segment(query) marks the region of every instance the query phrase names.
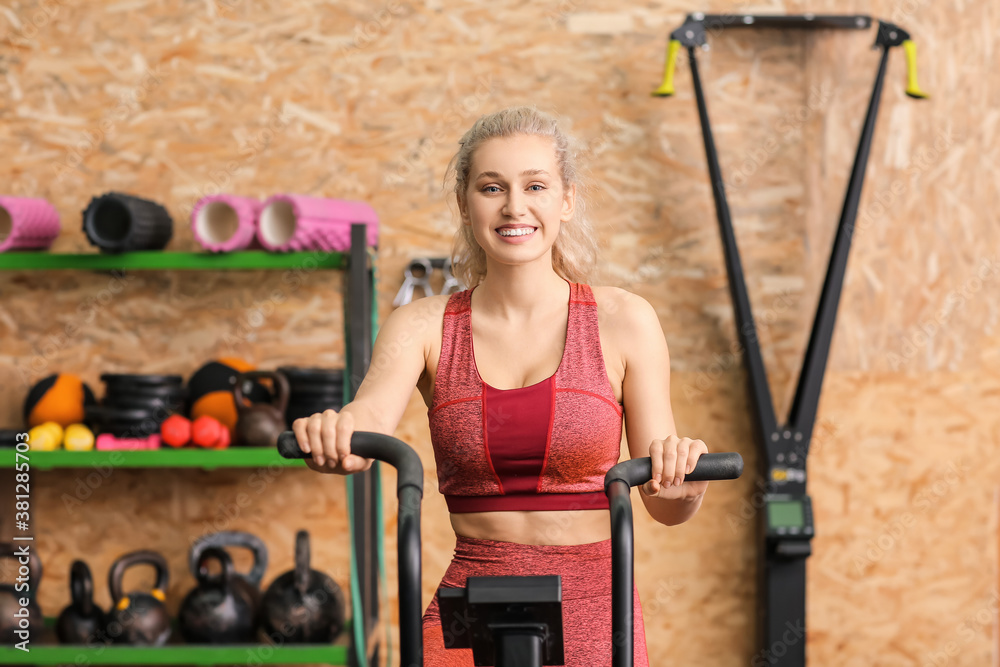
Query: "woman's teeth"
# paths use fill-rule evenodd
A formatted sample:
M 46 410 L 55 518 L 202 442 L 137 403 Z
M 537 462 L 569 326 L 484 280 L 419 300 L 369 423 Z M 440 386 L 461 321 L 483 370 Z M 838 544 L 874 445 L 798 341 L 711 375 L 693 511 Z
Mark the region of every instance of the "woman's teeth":
M 521 236 L 529 234 L 535 231 L 535 228 L 521 228 L 511 229 L 501 229 L 497 232 L 502 236 Z

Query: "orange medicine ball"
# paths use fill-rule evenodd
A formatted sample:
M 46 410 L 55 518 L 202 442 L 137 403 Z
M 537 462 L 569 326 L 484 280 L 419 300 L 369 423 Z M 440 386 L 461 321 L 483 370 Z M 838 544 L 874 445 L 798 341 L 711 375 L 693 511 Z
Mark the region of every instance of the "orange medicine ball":
M 237 377 L 240 373 L 256 369 L 253 365 L 241 359 L 235 358 L 221 358 L 216 361 L 210 361 L 197 370 L 188 381 L 189 399 L 191 403 L 190 418 L 194 420 L 204 416 L 214 417 L 231 431 L 235 428 L 238 416 L 233 389 Z M 270 400 L 270 394 L 264 386 L 254 382 L 252 387 L 244 387 L 244 395 L 254 402 Z
M 95 405 L 96 400 L 92 391 L 79 376 L 72 374 L 50 375 L 33 386 L 29 392 L 24 405 L 24 419 L 30 428 L 46 422 L 54 422 L 63 427 L 84 421 L 85 413 L 85 405 Z

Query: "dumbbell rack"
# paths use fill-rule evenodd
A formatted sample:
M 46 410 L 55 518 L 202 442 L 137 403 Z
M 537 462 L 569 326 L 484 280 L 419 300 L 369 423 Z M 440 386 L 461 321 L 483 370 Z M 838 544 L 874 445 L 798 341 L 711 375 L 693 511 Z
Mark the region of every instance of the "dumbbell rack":
M 322 664 L 362 667 L 379 664 L 379 575 L 384 572 L 383 524 L 379 465 L 377 461 L 369 471 L 345 477 L 351 535 L 351 611 L 344 635 L 336 644 L 270 646 L 263 644 L 213 646 L 170 644 L 162 647 L 43 645 L 33 636 L 29 653 L 0 645 L 0 665 L 44 665 L 77 664 L 82 658 L 92 665 L 222 665 L 247 663 L 249 659 L 258 664 Z M 216 254 L 154 251 L 119 254 L 55 254 L 44 252 L 0 253 L 0 270 L 181 270 L 346 269 L 344 307 L 346 363 L 344 377 L 345 405 L 354 396 L 368 368 L 377 322 L 374 257 L 366 245 L 365 224 L 353 224 L 350 253 L 308 252 L 279 254 L 257 251 Z M 136 451 L 30 452 L 31 469 L 36 472 L 60 468 L 88 468 L 101 465 L 125 468 L 191 467 L 207 470 L 267 466 L 304 467 L 303 461 L 283 459 L 274 448 L 235 447 L 223 450 L 181 449 Z M 0 487 L 13 489 L 14 449 L 0 449 Z M 6 493 L 0 500 L 0 525 L 14 516 Z M 50 633 L 56 619 L 46 617 L 46 633 Z

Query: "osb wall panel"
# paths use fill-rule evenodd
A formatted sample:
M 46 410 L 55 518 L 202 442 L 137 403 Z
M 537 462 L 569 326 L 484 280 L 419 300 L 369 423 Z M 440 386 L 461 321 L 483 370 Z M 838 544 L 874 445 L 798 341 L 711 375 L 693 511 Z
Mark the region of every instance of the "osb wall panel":
M 918 103 L 902 95 L 905 70 L 900 49 L 892 54 L 833 343 L 809 469 L 819 531 L 809 565 L 807 650 L 813 664 L 983 665 L 994 656 L 997 584 L 996 466 L 998 334 L 997 177 L 1000 82 L 993 66 L 1000 18 L 988 1 L 714 2 L 703 8 L 673 1 L 626 6 L 606 0 L 476 5 L 443 0 L 321 3 L 212 2 L 12 3 L 0 10 L 5 31 L 0 58 L 0 170 L 5 193 L 48 197 L 65 223 L 54 251 L 86 250 L 78 215 L 90 196 L 116 188 L 163 201 L 178 222 L 172 249 L 194 248 L 186 218 L 198 197 L 220 189 L 262 197 L 284 191 L 368 200 L 381 215 L 380 314 L 387 314 L 409 257 L 447 254 L 455 222 L 441 180 L 457 139 L 479 113 L 526 102 L 559 114 L 585 147 L 594 187 L 591 208 L 603 248 L 600 282 L 632 289 L 656 306 L 672 353 L 673 405 L 680 433 L 744 454 L 749 472 L 756 470 L 742 366 L 686 57 L 678 63 L 676 98 L 664 101 L 647 96 L 659 81 L 666 36 L 689 10 L 840 13 L 863 12 L 899 22 L 918 42 L 921 84 L 933 99 Z M 716 35 L 699 59 L 764 358 L 780 420 L 790 404 L 878 58 L 872 31 L 809 35 L 759 31 Z M 229 349 L 266 367 L 299 362 L 342 364 L 337 277 L 323 272 L 266 309 L 271 292 L 284 286 L 279 275 L 140 275 L 111 296 L 77 335 L 61 341 L 58 334 L 112 284 L 106 275 L 4 275 L 0 361 L 10 379 L 0 385 L 0 417 L 14 421 L 25 390 L 25 359 L 48 369 L 76 370 L 95 383 L 100 370 L 184 372 Z M 754 662 L 754 476 L 714 486 L 695 520 L 670 530 L 650 523 L 637 504 L 637 577 L 653 664 L 748 665 Z M 250 486 L 243 474 L 163 474 L 163 488 L 141 490 L 147 473 L 115 470 L 115 485 L 87 500 L 88 516 L 113 516 L 123 497 L 136 501 L 123 518 L 96 523 L 71 517 L 52 493 L 35 500 L 50 564 L 41 604 L 52 613 L 63 603 L 68 562 L 99 533 L 98 571 L 139 533 L 181 567 L 184 540 L 196 536 L 205 518 Z M 330 571 L 342 566 L 342 484 L 298 471 L 281 477 L 242 526 L 259 531 L 278 554 L 295 530 L 283 517 L 312 504 L 316 559 Z M 449 559 L 454 540 L 435 480 L 424 407 L 415 396 L 396 435 L 416 444 L 427 466 L 424 596 L 429 599 Z M 73 487 L 75 474 L 38 477 L 55 488 Z M 388 571 L 394 572 L 394 521 L 387 525 Z M 392 474 L 387 474 L 387 516 L 392 517 Z

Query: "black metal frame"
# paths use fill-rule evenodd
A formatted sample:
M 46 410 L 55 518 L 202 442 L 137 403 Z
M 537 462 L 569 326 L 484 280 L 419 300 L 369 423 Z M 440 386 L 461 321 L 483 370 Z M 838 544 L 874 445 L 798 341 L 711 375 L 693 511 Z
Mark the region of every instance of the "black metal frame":
M 735 314 L 737 333 L 744 355 L 755 422 L 755 436 L 761 456 L 760 465 L 768 494 L 777 492 L 806 502 L 806 460 L 817 414 L 817 408 L 830 346 L 882 90 L 890 48 L 909 40 L 909 35 L 897 26 L 880 20 L 875 47 L 883 49 L 842 209 L 828 267 L 790 413 L 786 424 L 778 424 L 761 355 L 711 127 L 696 58 L 696 47 L 706 45 L 706 30 L 745 27 L 770 28 L 831 28 L 866 29 L 872 24 L 869 16 L 773 16 L 692 14 L 670 37 L 687 48 Z M 805 624 L 806 558 L 811 554 L 810 535 L 793 539 L 768 534 L 767 499 L 758 517 L 759 548 L 764 557 L 759 562 L 758 630 L 760 663 L 780 667 L 805 665 Z M 789 626 L 803 631 L 791 642 L 788 637 Z
M 354 536 L 354 565 L 359 583 L 363 619 L 354 619 L 354 623 L 363 622 L 364 646 L 357 646 L 354 631 L 351 636 L 349 662 L 352 667 L 363 665 L 359 654 L 366 654 L 368 665 L 379 665 L 379 650 L 377 645 L 372 653 L 367 655 L 372 634 L 379 620 L 378 561 L 381 548 L 380 535 L 381 526 L 374 526 L 377 505 L 379 501 L 379 465 L 377 461 L 369 470 L 351 475 L 348 483 L 352 495 Z M 372 353 L 374 274 L 367 245 L 365 224 L 351 224 L 351 245 L 345 287 L 345 345 L 349 370 L 344 405 L 353 399 L 369 367 Z

